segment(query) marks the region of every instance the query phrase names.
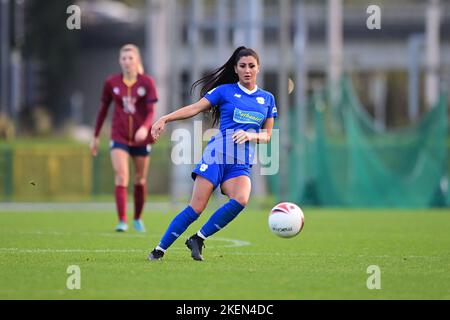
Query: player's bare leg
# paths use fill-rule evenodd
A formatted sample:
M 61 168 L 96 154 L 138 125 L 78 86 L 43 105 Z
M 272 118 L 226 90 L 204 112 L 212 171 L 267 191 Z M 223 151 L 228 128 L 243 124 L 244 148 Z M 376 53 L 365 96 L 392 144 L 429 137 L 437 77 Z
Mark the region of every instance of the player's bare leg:
M 247 205 L 250 197 L 251 189 L 251 179 L 247 176 L 239 176 L 234 178 L 233 178 L 226 181 L 222 184 L 221 189 L 224 194 L 228 196 L 229 199 L 234 199 L 243 206 Z
M 212 183 L 208 180 L 198 175 L 194 183 L 192 196 L 190 201 L 190 205 L 199 215 L 203 212 L 207 205 L 209 201 L 211 195 L 213 191 L 213 187 Z

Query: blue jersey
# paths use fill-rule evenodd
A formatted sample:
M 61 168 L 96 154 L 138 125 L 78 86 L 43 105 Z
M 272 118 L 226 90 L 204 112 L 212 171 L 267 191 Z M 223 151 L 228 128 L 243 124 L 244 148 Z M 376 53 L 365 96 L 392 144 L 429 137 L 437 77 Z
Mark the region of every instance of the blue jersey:
M 255 132 L 259 132 L 267 118 L 277 118 L 277 110 L 274 97 L 270 92 L 257 88 L 251 92 L 238 83 L 221 85 L 207 93 L 205 97 L 212 105 L 220 107 L 220 132 L 211 139 L 205 149 L 204 156 L 207 162 L 209 157 L 210 162 L 229 163 L 251 164 L 254 158 L 255 143 L 247 143 L 240 145 L 233 142 L 232 135 L 239 130 Z

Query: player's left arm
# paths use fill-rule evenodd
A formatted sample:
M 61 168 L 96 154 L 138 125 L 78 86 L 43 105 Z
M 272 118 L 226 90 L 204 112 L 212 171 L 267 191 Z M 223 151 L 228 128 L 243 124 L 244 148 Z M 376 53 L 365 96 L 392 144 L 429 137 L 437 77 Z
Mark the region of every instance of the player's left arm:
M 152 78 L 150 78 L 149 89 L 146 97 L 147 101 L 146 105 L 147 111 L 147 115 L 143 123 L 137 131 L 135 135 L 135 141 L 140 142 L 146 140 L 150 130 L 153 121 L 154 115 L 155 104 L 158 100 L 155 86 L 154 82 Z
M 260 132 L 253 132 L 239 131 L 234 134 L 233 137 L 234 142 L 238 144 L 242 144 L 248 141 L 251 142 L 262 143 L 266 144 L 270 142 L 273 128 L 274 124 L 274 118 L 267 118 Z
M 266 144 L 270 142 L 273 128 L 274 126 L 274 119 L 276 118 L 267 118 L 263 126 L 261 131 L 257 133 L 255 133 L 256 142 L 259 143 L 264 143 Z

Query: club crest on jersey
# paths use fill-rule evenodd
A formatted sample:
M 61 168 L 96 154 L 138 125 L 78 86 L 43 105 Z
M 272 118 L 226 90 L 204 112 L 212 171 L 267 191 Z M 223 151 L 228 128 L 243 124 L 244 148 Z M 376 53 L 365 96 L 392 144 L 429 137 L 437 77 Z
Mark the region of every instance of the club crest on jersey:
M 239 98 L 243 97 L 242 96 L 241 94 L 236 94 L 238 93 L 234 94 L 234 97 Z
M 113 88 L 113 92 L 115 95 L 119 95 L 120 94 L 120 90 L 119 87 L 115 87 Z
M 262 97 L 257 97 L 256 99 L 258 103 L 262 105 L 265 104 L 265 99 Z
M 141 97 L 145 96 L 146 94 L 146 90 L 145 88 L 141 86 L 141 88 L 140 86 L 137 90 L 137 94 Z

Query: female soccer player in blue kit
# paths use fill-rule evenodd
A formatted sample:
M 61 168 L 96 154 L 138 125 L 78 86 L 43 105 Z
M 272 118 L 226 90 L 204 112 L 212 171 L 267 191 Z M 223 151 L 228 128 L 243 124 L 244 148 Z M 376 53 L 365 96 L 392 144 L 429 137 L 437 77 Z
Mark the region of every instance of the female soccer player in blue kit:
M 201 160 L 192 172 L 194 183 L 192 198 L 188 206 L 172 220 L 159 244 L 149 255 L 149 260 L 160 260 L 173 242 L 196 220 L 206 207 L 210 197 L 215 188 L 220 185 L 222 193 L 229 197 L 229 201 L 216 211 L 199 231 L 188 239 L 185 244 L 191 251 L 191 255 L 194 260 L 203 261 L 202 250 L 206 239 L 225 227 L 229 223 L 244 209 L 248 202 L 251 189 L 250 170 L 254 155 L 255 143 L 269 143 L 277 111 L 274 98 L 272 94 L 257 87 L 256 79 L 260 69 L 260 62 L 257 54 L 254 50 L 244 47 L 238 47 L 224 65 L 193 84 L 193 88 L 200 85 L 202 98 L 197 102 L 162 117 L 153 124 L 151 134 L 156 141 L 168 122 L 190 118 L 202 112 L 212 111 L 214 123 L 220 122 L 219 133 L 211 139 L 205 149 Z

